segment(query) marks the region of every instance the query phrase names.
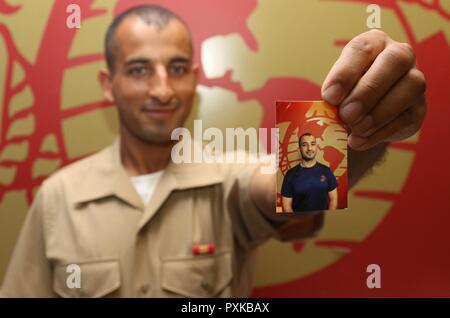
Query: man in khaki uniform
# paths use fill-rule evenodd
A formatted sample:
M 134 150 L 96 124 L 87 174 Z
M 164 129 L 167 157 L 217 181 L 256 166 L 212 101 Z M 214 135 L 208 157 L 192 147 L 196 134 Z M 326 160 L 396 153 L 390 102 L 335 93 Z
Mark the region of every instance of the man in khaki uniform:
M 174 143 L 170 138 L 173 129 L 183 125 L 190 111 L 196 88 L 199 66 L 193 64 L 191 36 L 184 22 L 172 13 L 158 6 L 143 6 L 131 9 L 116 18 L 107 32 L 105 50 L 108 69 L 100 71 L 99 78 L 106 99 L 117 104 L 120 120 L 120 135 L 113 145 L 100 152 L 62 169 L 46 180 L 38 192 L 23 227 L 2 286 L 1 295 L 8 297 L 89 297 L 118 296 L 122 297 L 209 296 L 249 296 L 256 247 L 270 237 L 275 236 L 284 239 L 296 239 L 313 235 L 320 227 L 323 214 L 317 213 L 293 219 L 275 214 L 275 174 L 261 174 L 256 164 L 174 164 L 169 157 Z M 349 141 L 350 146 L 361 152 L 350 151 L 350 184 L 354 184 L 382 154 L 387 142 L 408 137 L 419 129 L 425 115 L 424 81 L 422 73 L 415 68 L 414 54 L 407 45 L 395 42 L 382 32 L 376 31 L 360 35 L 349 43 L 325 80 L 323 97 L 332 104 L 339 105 L 341 116 L 352 131 Z M 70 280 L 74 264 L 80 271 L 79 284 Z

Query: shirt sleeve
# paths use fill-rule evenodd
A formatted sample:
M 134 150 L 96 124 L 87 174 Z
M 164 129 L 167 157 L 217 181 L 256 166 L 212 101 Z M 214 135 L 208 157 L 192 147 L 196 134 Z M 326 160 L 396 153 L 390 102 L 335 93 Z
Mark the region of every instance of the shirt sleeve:
M 42 186 L 36 196 L 26 218 L 11 258 L 0 292 L 0 297 L 55 297 L 52 287 L 52 271 L 51 266 L 45 254 L 45 225 L 43 219 L 44 205 L 44 196 Z
M 255 247 L 277 234 L 277 229 L 278 225 L 270 222 L 256 206 L 250 196 L 250 185 L 253 174 L 259 166 L 258 164 L 232 164 L 232 171 L 228 178 L 227 204 L 229 209 L 235 237 L 240 246 L 244 248 L 250 248 Z
M 289 176 L 288 177 L 288 173 L 287 172 L 283 179 L 281 191 L 281 195 L 284 197 L 292 198 L 293 196 L 293 191 Z
M 328 183 L 328 192 L 332 191 L 337 188 L 338 184 L 337 180 L 333 173 L 330 169 L 327 169 L 328 174 L 328 178 L 329 182 Z

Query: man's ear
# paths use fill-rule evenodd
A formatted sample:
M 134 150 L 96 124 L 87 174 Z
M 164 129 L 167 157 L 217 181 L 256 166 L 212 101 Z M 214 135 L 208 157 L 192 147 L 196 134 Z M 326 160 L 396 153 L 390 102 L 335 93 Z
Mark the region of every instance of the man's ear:
M 114 102 L 114 98 L 112 92 L 112 78 L 110 72 L 106 69 L 104 68 L 99 71 L 98 76 L 98 80 L 102 89 L 104 98 L 109 102 L 113 103 Z

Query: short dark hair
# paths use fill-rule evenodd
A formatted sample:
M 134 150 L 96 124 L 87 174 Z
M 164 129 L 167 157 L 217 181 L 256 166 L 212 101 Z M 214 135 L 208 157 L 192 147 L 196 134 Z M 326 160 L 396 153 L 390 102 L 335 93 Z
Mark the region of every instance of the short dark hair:
M 104 48 L 104 52 L 107 66 L 110 71 L 114 73 L 115 51 L 116 47 L 115 34 L 118 28 L 125 19 L 131 16 L 136 16 L 149 25 L 154 26 L 159 29 L 164 28 L 173 18 L 179 21 L 187 27 L 189 34 L 190 32 L 188 26 L 178 15 L 171 11 L 158 5 L 149 4 L 147 5 L 142 5 L 133 7 L 123 12 L 115 18 L 109 26 L 105 35 Z
M 301 139 L 305 136 L 313 136 L 311 133 L 307 132 L 304 133 L 299 137 L 298 142 L 299 148 L 301 145 Z

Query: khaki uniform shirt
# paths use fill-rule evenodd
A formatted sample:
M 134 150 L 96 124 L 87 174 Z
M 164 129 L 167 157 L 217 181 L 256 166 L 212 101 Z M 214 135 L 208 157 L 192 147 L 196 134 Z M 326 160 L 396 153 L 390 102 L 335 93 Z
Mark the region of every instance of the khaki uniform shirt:
M 38 192 L 23 226 L 1 289 L 1 296 L 8 297 L 206 297 L 212 296 L 229 297 L 247 296 L 251 291 L 256 246 L 275 234 L 275 228 L 255 207 L 249 196 L 249 184 L 256 165 L 242 164 L 168 164 L 149 203 L 146 207 L 132 185 L 131 179 L 121 164 L 118 139 L 114 144 L 104 150 L 60 170 L 45 181 Z M 80 271 L 80 289 L 67 284 L 72 272 L 68 270 L 70 264 L 78 264 Z M 214 244 L 215 252 L 195 255 L 192 248 L 204 244 Z

